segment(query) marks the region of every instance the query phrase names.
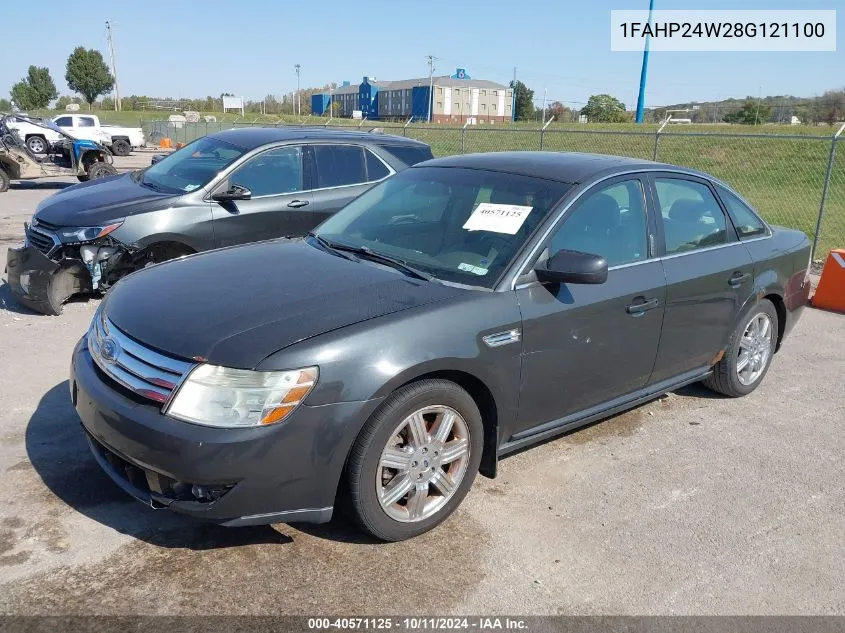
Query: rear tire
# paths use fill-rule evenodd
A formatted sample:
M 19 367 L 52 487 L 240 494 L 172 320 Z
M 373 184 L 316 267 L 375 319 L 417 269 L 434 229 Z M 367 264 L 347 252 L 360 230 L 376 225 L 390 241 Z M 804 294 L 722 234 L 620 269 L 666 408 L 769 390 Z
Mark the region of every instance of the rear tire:
M 763 299 L 744 315 L 731 336 L 725 353 L 720 361 L 713 367 L 713 374 L 703 381 L 708 388 L 730 397 L 739 397 L 749 394 L 759 386 L 770 367 L 777 343 L 778 319 L 776 308 L 769 300 Z
M 400 541 L 427 532 L 442 522 L 457 508 L 468 492 L 477 474 L 483 447 L 483 426 L 479 409 L 470 395 L 456 384 L 445 380 L 427 379 L 402 387 L 387 398 L 367 422 L 354 442 L 347 465 L 348 503 L 352 516 L 362 528 L 377 538 L 386 541 Z
M 117 139 L 113 141 L 111 148 L 112 153 L 117 156 L 128 156 L 131 152 L 131 145 L 127 140 L 123 139 Z
M 3 167 L 0 167 L 0 193 L 5 192 L 9 189 L 11 180 L 10 177 Z
M 49 148 L 49 146 L 45 138 L 41 136 L 31 136 L 26 140 L 27 148 L 34 154 L 46 154 Z

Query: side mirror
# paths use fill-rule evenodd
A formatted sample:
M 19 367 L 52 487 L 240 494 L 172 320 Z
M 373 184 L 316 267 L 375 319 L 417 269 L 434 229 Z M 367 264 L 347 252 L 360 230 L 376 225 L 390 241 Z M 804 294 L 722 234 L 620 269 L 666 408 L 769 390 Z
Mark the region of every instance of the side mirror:
M 211 196 L 212 199 L 218 202 L 225 202 L 241 200 L 247 200 L 251 199 L 251 191 L 247 188 L 237 184 L 232 184 L 227 190 L 218 192 Z
M 606 280 L 608 273 L 608 263 L 603 257 L 597 255 L 584 253 L 579 251 L 561 250 L 545 261 L 537 264 L 534 269 L 538 280 L 543 283 L 603 284 Z

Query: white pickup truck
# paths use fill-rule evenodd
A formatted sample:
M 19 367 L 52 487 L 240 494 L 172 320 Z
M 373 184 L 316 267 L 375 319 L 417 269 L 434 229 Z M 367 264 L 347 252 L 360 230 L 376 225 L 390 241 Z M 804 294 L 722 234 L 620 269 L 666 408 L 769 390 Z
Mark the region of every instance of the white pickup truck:
M 112 153 L 118 156 L 127 156 L 132 149 L 144 146 L 146 142 L 142 129 L 110 125 L 102 125 L 96 115 L 86 114 L 63 114 L 53 118 L 54 123 L 73 136 L 79 139 L 86 139 L 98 142 L 110 147 Z
M 121 156 L 127 156 L 132 149 L 144 146 L 146 142 L 142 128 L 132 128 L 108 125 L 102 125 L 96 115 L 82 114 L 64 114 L 52 118 L 53 122 L 74 138 L 91 140 L 109 147 L 114 155 Z M 29 150 L 36 154 L 46 153 L 48 147 L 60 139 L 60 134 L 47 129 L 21 121 L 16 121 L 12 126 L 27 144 Z

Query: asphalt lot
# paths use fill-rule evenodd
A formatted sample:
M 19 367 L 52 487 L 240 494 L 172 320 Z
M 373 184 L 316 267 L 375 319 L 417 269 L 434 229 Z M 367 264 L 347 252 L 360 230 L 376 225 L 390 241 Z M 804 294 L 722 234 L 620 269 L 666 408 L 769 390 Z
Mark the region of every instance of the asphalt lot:
M 68 395 L 67 372 L 71 350 L 93 315 L 97 300 L 72 301 L 60 318 L 35 315 L 18 306 L 0 281 L 0 552 L 0 612 L 7 614 L 444 614 L 845 614 L 845 432 L 845 316 L 808 309 L 760 388 L 745 399 L 727 400 L 692 386 L 635 410 L 502 460 L 497 480 L 479 479 L 461 509 L 440 528 L 413 541 L 395 544 L 370 543 L 341 519 L 328 526 L 287 526 L 229 529 L 199 524 L 150 509 L 126 497 L 102 474 L 89 454 Z M 6 248 L 22 239 L 22 225 L 39 201 L 64 185 L 58 180 L 17 185 L 0 196 L 0 259 L 5 262 Z M 118 167 L 148 165 L 149 153 L 118 160 Z

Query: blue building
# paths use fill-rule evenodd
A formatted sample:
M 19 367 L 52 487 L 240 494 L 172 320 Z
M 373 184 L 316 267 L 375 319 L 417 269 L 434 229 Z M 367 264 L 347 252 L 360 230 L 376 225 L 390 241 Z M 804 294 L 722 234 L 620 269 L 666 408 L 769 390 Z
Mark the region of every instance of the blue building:
M 348 81 L 328 95 L 314 95 L 320 99 L 312 99 L 312 113 L 322 115 L 328 108 L 329 99 L 335 104 L 335 111 L 338 116 L 352 117 L 356 110 L 367 120 L 384 119 L 411 119 L 424 121 L 430 119 L 436 122 L 487 122 L 510 121 L 512 117 L 513 90 L 507 86 L 492 81 L 472 79 L 465 69 L 459 67 L 453 75 L 381 82 L 372 77 L 365 77 L 359 86 L 351 86 Z

